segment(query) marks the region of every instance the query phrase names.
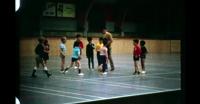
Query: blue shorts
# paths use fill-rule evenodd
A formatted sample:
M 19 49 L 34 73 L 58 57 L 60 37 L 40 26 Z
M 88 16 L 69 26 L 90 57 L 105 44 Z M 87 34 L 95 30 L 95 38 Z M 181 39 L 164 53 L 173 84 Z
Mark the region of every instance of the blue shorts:
M 77 58 L 71 58 L 72 63 L 73 62 L 75 62 L 80 59 Z

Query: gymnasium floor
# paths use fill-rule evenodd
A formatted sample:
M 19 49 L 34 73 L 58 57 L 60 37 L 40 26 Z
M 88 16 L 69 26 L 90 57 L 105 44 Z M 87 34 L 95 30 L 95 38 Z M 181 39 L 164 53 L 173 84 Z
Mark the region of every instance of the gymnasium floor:
M 148 54 L 146 61 L 146 69 L 147 73 L 140 75 L 132 75 L 133 71 L 133 64 L 132 55 L 113 55 L 113 58 L 116 70 L 113 72 L 109 71 L 107 75 L 103 75 L 99 73 L 95 70 L 88 70 L 87 60 L 84 56 L 81 62 L 83 71 L 85 75 L 83 76 L 77 76 L 77 70 L 72 69 L 64 75 L 59 72 L 60 68 L 60 57 L 51 57 L 48 63 L 48 67 L 50 71 L 53 75 L 48 79 L 41 69 L 36 72 L 37 78 L 30 78 L 35 61 L 33 57 L 21 57 L 20 62 L 20 99 L 21 104 L 66 104 L 86 102 L 124 97 L 127 96 L 133 96 L 172 91 L 181 90 L 181 69 L 180 54 Z M 69 65 L 71 58 L 67 56 L 66 60 L 68 65 Z M 96 57 L 95 58 L 95 66 L 97 66 Z

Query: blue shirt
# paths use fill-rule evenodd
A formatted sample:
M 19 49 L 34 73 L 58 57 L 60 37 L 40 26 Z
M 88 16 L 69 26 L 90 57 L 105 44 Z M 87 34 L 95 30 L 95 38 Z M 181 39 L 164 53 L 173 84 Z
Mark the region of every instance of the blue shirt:
M 80 48 L 78 47 L 74 47 L 73 50 L 72 58 L 79 58 L 80 54 Z

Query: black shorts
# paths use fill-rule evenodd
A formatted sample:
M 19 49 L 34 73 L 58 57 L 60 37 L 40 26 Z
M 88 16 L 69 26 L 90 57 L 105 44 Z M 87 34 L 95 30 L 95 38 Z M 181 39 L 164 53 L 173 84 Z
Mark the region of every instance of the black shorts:
M 80 59 L 78 58 L 72 58 L 71 61 L 74 62 Z
M 43 59 L 46 60 L 44 61 L 49 60 L 49 56 L 46 52 L 43 57 Z
M 139 61 L 139 57 L 137 57 L 133 56 L 133 60 L 135 61 Z

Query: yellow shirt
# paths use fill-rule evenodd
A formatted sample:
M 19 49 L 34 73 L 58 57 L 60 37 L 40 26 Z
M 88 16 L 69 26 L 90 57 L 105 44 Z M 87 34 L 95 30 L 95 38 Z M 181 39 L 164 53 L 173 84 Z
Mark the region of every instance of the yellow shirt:
M 103 43 L 99 44 L 101 43 L 97 43 L 96 46 L 96 51 L 101 51 L 99 50 L 103 47 Z
M 112 34 L 108 32 L 107 31 L 104 35 L 104 38 L 108 39 L 108 41 L 111 41 L 110 45 L 109 43 L 108 46 L 111 47 L 112 40 L 113 42 Z

